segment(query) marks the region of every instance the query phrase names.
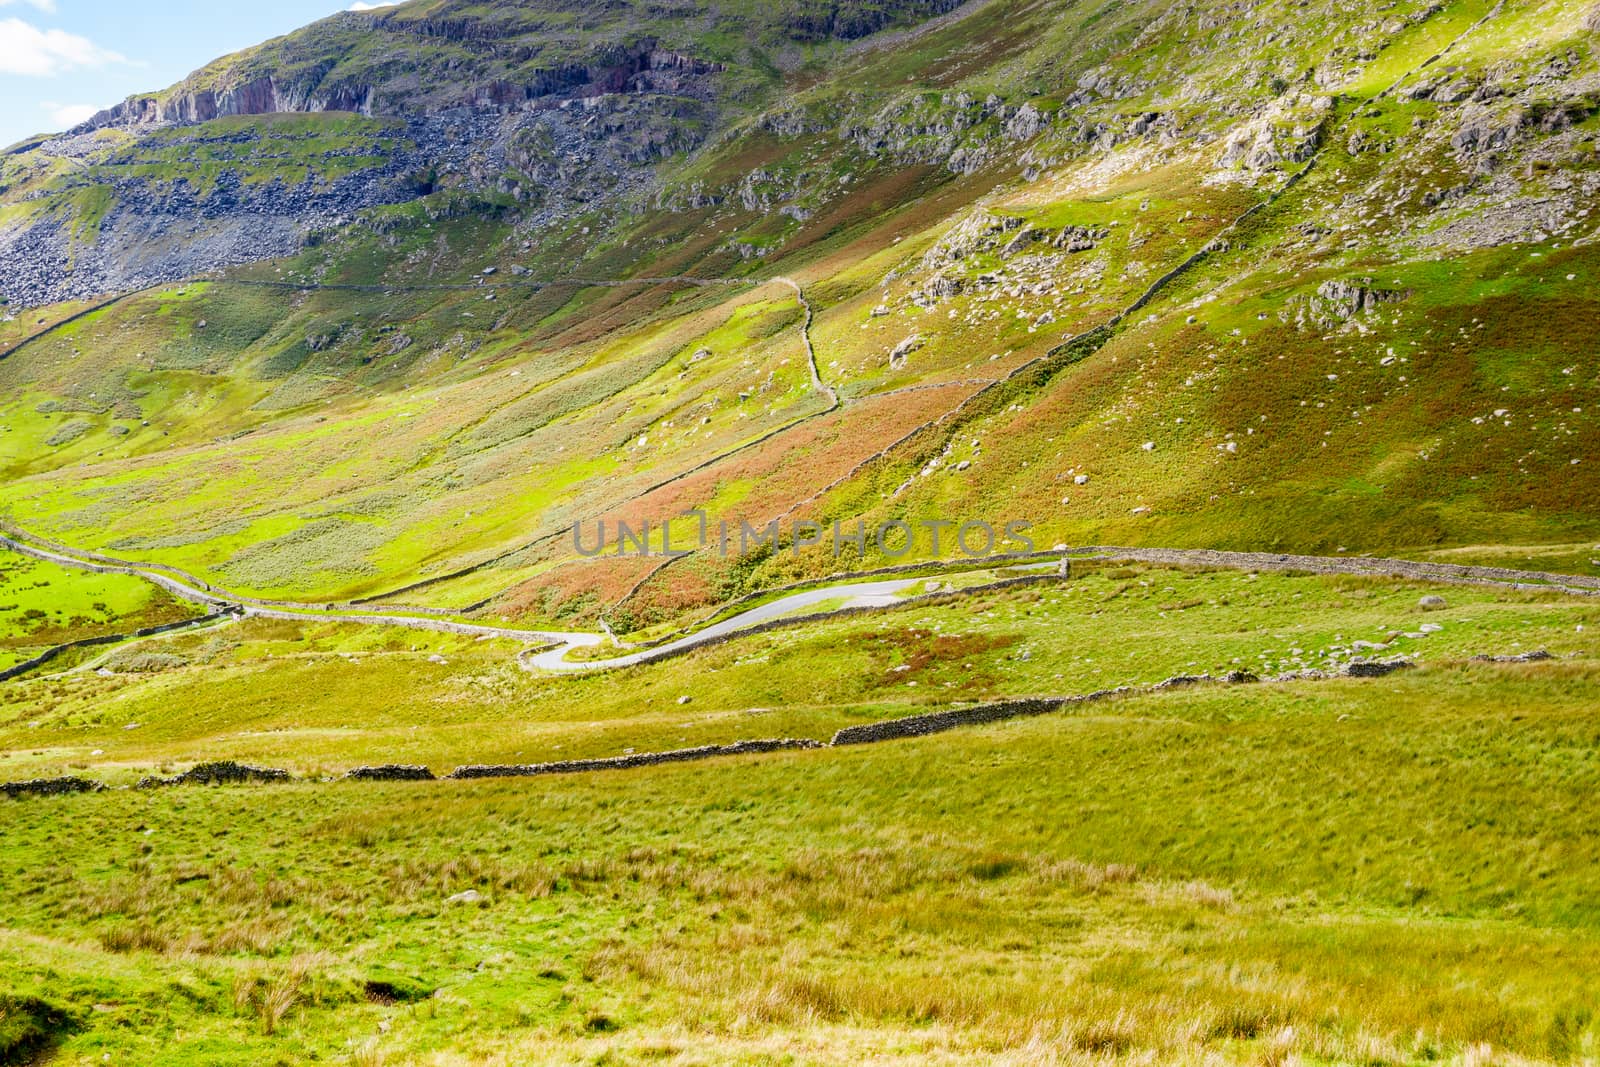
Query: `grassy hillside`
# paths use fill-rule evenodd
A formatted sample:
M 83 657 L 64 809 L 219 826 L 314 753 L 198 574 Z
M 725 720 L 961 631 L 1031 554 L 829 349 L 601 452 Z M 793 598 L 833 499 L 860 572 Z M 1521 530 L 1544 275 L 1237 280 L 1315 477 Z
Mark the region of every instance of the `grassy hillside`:
M 1594 856 L 1581 797 L 1594 789 L 1592 661 L 1549 667 L 1453 667 L 1389 683 L 1350 682 L 1139 698 L 1078 718 L 1052 717 L 891 745 L 525 783 L 292 786 L 93 796 L 7 805 L 2 953 L 15 994 L 42 997 L 70 1019 L 57 1062 L 259 1062 L 263 1056 L 355 1062 L 1065 1062 L 1299 1059 L 1335 1062 L 1584 1062 L 1595 1053 Z
M 109 277 L 201 248 L 204 270 L 143 274 L 138 291 L 9 310 L 0 324 L 0 519 L 38 538 L 194 574 L 220 598 L 298 601 L 299 618 L 244 617 L 100 649 L 0 686 L 0 783 L 77 775 L 111 789 L 0 800 L 0 1063 L 733 1064 L 1594 1064 L 1600 1055 L 1600 932 L 1594 850 L 1600 601 L 1510 573 L 1500 585 L 1213 569 L 1074 558 L 1070 577 L 968 593 L 1011 572 L 984 560 L 914 572 L 914 603 L 791 625 L 630 668 L 572 675 L 524 668 L 514 633 L 453 634 L 375 624 L 372 612 L 655 641 L 779 596 L 790 583 L 957 555 L 962 523 L 1018 524 L 975 554 L 1096 544 L 1406 558 L 1600 576 L 1599 55 L 1588 0 L 1221 4 L 1018 2 L 825 4 L 590 5 L 415 0 L 381 12 L 347 13 L 214 64 L 87 132 L 0 156 L 0 235 L 16 277 Z M 500 781 L 339 781 L 354 766 L 550 763 L 781 738 L 827 743 L 839 730 L 1009 698 L 1084 694 L 1132 690 L 1041 715 L 909 740 Z M 144 582 L 0 556 L 0 669 L 49 644 L 188 615 Z M 139 789 L 137 782 L 223 758 L 290 772 L 283 784 Z M 648 529 L 649 554 L 616 551 L 618 524 Z M 1194 674 L 1258 676 L 1261 684 L 1155 684 Z M 1373 656 L 1412 664 L 1378 678 L 1343 671 Z M 739 524 L 781 530 L 775 544 L 739 545 Z M 908 549 L 869 532 L 897 522 L 915 534 Z
M 995 38 L 999 8 L 846 59 L 839 75 L 802 67 L 789 100 L 665 168 L 656 202 L 531 224 L 514 198 L 452 190 L 385 208 L 296 258 L 135 296 L 39 338 L 0 363 L 5 504 L 25 527 L 74 543 L 182 566 L 239 592 L 320 602 L 381 596 L 535 623 L 606 618 L 624 629 L 660 624 L 765 584 L 892 561 L 877 548 L 839 561 L 826 554 L 577 561 L 569 545 L 575 520 L 660 524 L 692 507 L 732 521 L 1028 521 L 1036 544 L 1103 542 L 1428 555 L 1594 571 L 1597 416 L 1592 254 L 1581 204 L 1595 172 L 1586 31 L 1564 4 L 1462 5 L 1363 22 L 1330 8 L 1244 61 L 1227 42 L 1271 34 L 1283 19 L 1165 14 L 1136 32 L 1132 13 L 1101 17 L 1074 6 L 1021 8 L 1005 24 L 1035 34 Z M 778 275 L 804 286 L 820 378 L 844 403 L 809 386 L 798 303 Z M 621 281 L 683 276 L 751 282 L 540 285 L 567 277 Z M 1186 263 L 1136 315 L 1118 318 L 1155 283 Z M 1307 63 L 1286 89 L 1265 74 Z

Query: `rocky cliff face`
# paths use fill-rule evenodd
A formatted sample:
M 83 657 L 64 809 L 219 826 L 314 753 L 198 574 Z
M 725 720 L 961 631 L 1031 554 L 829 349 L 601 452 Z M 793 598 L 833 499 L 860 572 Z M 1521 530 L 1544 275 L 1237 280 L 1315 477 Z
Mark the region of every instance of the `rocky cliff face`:
M 0 257 L 15 265 L 0 284 L 0 295 L 17 308 L 142 287 L 252 260 L 290 254 L 313 235 L 346 224 L 362 209 L 407 201 L 447 184 L 510 196 L 525 212 L 553 217 L 572 206 L 620 197 L 639 189 L 653 163 L 697 146 L 715 122 L 722 64 L 665 48 L 652 36 L 623 45 L 596 47 L 585 62 L 521 70 L 518 75 L 447 83 L 448 91 L 419 96 L 403 92 L 404 76 L 376 84 L 327 84 L 326 78 L 272 74 L 201 88 L 204 73 L 163 94 L 129 99 L 62 136 L 28 147 L 32 160 L 72 161 L 72 170 L 41 187 L 29 188 L 20 163 L 0 171 L 0 196 L 10 190 L 34 210 L 0 231 Z M 273 126 L 215 121 L 296 114 L 326 118 L 287 139 Z M 352 117 L 391 117 L 390 134 L 349 147 Z M 482 43 L 487 39 L 462 25 L 427 23 L 420 28 L 455 42 Z M 105 211 L 86 226 L 79 205 L 87 196 Z M 277 165 L 288 154 L 297 166 Z
M 529 230 L 584 214 L 623 216 L 622 206 L 670 212 L 711 210 L 729 232 L 723 247 L 747 258 L 773 255 L 799 230 L 851 196 L 864 172 L 925 168 L 945 180 L 1012 171 L 1027 183 L 1086 156 L 1116 167 L 1199 161 L 1211 182 L 1265 189 L 1323 153 L 1343 154 L 1366 173 L 1331 211 L 1359 218 L 1412 218 L 1410 240 L 1443 248 L 1477 248 L 1539 233 L 1565 233 L 1600 187 L 1590 121 L 1600 110 L 1600 79 L 1584 54 L 1527 46 L 1493 63 L 1453 63 L 1421 51 L 1412 31 L 1443 11 L 1429 0 L 1402 0 L 1382 19 L 1326 0 L 1204 6 L 1142 0 L 1100 17 L 1068 3 L 974 4 L 945 20 L 956 0 L 842 0 L 774 6 L 666 7 L 650 0 L 621 0 L 600 6 L 568 0 L 442 1 L 365 14 L 348 12 L 206 67 L 165 92 L 129 99 L 63 136 L 29 144 L 0 159 L 0 256 L 12 264 L 0 291 L 15 307 L 104 293 L 288 252 L 370 209 L 457 188 L 501 198 Z M 917 55 L 881 78 L 845 42 L 895 23 L 897 45 L 949 25 L 959 44 Z M 1371 64 L 1400 50 L 1418 73 L 1381 90 Z M 1088 252 L 1099 238 L 1071 227 L 1028 235 Z M 1351 107 L 1350 100 L 1383 98 L 1409 111 L 1402 124 Z M 1332 299 L 1307 314 L 1345 319 Z
M 646 189 L 653 165 L 702 144 L 735 100 L 774 83 L 776 71 L 749 64 L 760 48 L 859 36 L 896 21 L 945 12 L 956 0 L 839 1 L 804 9 L 757 9 L 720 19 L 711 39 L 694 9 L 664 14 L 658 6 L 622 2 L 600 8 L 556 0 L 480 5 L 455 0 L 416 14 L 404 7 L 373 13 L 341 13 L 294 34 L 214 63 L 164 92 L 134 97 L 98 114 L 66 135 L 32 143 L 0 161 L 0 200 L 20 206 L 0 228 L 0 258 L 12 266 L 0 282 L 0 296 L 16 308 L 131 289 L 237 263 L 291 253 L 314 234 L 338 227 L 366 208 L 403 202 L 451 185 L 509 197 L 534 219 L 629 196 Z M 278 125 L 231 121 L 297 115 L 325 118 L 286 137 Z M 382 138 L 365 128 L 350 147 L 351 120 L 390 119 L 395 126 Z
M 82 133 L 113 126 L 131 126 L 197 123 L 224 116 L 301 112 L 343 111 L 371 115 L 371 88 L 342 88 L 325 95 L 318 95 L 298 86 L 281 86 L 274 77 L 268 76 L 219 91 L 210 89 L 159 96 L 133 97 L 97 114 L 71 132 Z
M 197 76 L 162 94 L 134 97 L 97 114 L 71 132 L 84 133 L 103 128 L 198 123 L 221 117 L 290 113 L 349 112 L 367 116 L 419 116 L 461 107 L 511 108 L 552 96 L 591 97 L 614 93 L 707 93 L 704 78 L 725 69 L 724 65 L 660 48 L 655 40 L 648 38 L 627 46 L 604 50 L 589 62 L 526 71 L 519 77 L 456 84 L 444 92 L 421 97 L 401 90 L 399 82 L 325 85 L 316 77 L 292 80 L 270 74 L 218 88 L 196 88 Z

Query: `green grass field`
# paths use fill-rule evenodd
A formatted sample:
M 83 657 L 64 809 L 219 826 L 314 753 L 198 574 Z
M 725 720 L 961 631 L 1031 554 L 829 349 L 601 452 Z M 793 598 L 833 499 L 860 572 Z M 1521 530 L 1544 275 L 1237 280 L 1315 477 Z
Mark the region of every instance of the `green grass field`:
M 619 773 L 479 784 L 264 786 L 7 802 L 0 951 L 12 995 L 40 997 L 65 1015 L 58 1062 L 372 1063 L 1163 1062 L 1585 1062 L 1596 1054 L 1597 858 L 1584 798 L 1596 788 L 1593 655 L 1549 666 L 1445 666 L 1392 679 L 1181 692 L 902 743 Z
M 1011 1067 L 1596 1067 L 1600 1061 L 1600 599 L 1546 588 L 1178 568 L 1074 557 L 1069 579 L 972 592 L 1008 571 L 877 546 L 586 557 L 570 530 L 649 524 L 654 550 L 709 523 L 1025 522 L 1032 547 L 1118 545 L 1407 558 L 1600 576 L 1600 260 L 1591 201 L 1600 185 L 1600 57 L 1589 0 L 1401 0 L 1376 10 L 1348 4 L 997 3 L 887 42 L 847 38 L 932 13 L 923 0 L 720 6 L 421 1 L 376 14 L 348 13 L 201 68 L 181 93 L 273 78 L 272 99 L 362 104 L 378 116 L 460 105 L 462 85 L 500 101 L 494 150 L 463 120 L 459 159 L 393 176 L 396 202 L 361 210 L 291 254 L 90 304 L 0 309 L 0 517 L 40 539 L 189 571 L 226 593 L 651 642 L 841 573 L 915 563 L 916 603 L 777 629 L 618 672 L 526 671 L 518 642 L 351 622 L 249 616 L 70 654 L 0 687 L 0 784 L 77 775 L 106 790 L 0 798 L 0 1065 L 1007 1065 Z M 118 262 L 128 203 L 222 212 L 274 188 L 321 189 L 419 148 L 406 121 L 330 111 L 121 128 L 0 156 L 0 228 L 57 220 L 68 260 Z M 53 645 L 198 615 L 142 579 L 72 570 L 0 552 L 0 670 Z M 582 774 L 398 783 L 339 780 L 356 766 L 544 763 L 787 737 L 818 747 Z M 884 743 L 831 746 L 838 730 L 1011 698 L 1079 695 L 1131 690 L 1041 715 Z M 288 771 L 281 784 L 136 788 L 216 759 Z M 599 94 L 546 110 L 522 92 L 580 77 Z M 581 163 L 596 136 L 651 163 Z M 1409 668 L 1352 678 L 1352 661 L 1399 659 Z M 1150 689 L 1193 674 L 1260 680 Z
M 115 784 L 225 756 L 314 776 L 369 762 L 533 762 L 778 736 L 828 738 L 837 727 L 1008 695 L 1081 692 L 1186 673 L 1337 667 L 1369 639 L 1420 664 L 1392 676 L 1180 689 L 915 740 L 628 771 L 493 782 L 196 787 L 0 802 L 7 847 L 0 856 L 7 1018 L 28 1022 L 61 1063 L 544 1063 L 1075 1062 L 1585 1063 L 1600 1050 L 1600 916 L 1586 797 L 1595 790 L 1600 603 L 1559 594 L 1388 581 L 1081 564 L 1072 579 L 760 635 L 627 672 L 555 679 L 518 671 L 510 644 L 379 628 L 256 620 L 162 641 L 159 668 L 67 675 L 0 686 L 4 778 L 77 772 Z M 1536 664 L 1472 662 L 1538 649 L 1556 657 Z
M 1150 685 L 1173 675 L 1246 671 L 1265 677 L 1302 669 L 1337 669 L 1352 659 L 1406 655 L 1440 666 L 1478 655 L 1546 650 L 1557 656 L 1600 654 L 1600 603 L 1553 593 L 1420 585 L 1372 579 L 1190 571 L 1083 564 L 1070 581 L 967 596 L 742 638 L 685 656 L 616 672 L 578 676 L 529 675 L 512 662 L 516 644 L 399 629 L 257 619 L 138 644 L 119 654 L 130 660 L 154 650 L 166 658 L 106 676 L 88 671 L 0 688 L 0 747 L 7 778 L 93 771 L 124 784 L 155 769 L 213 758 L 234 758 L 318 775 L 383 762 L 423 763 L 442 773 L 460 764 L 533 762 L 661 750 L 763 737 L 829 738 L 844 726 L 1010 696 L 1083 693 L 1124 685 Z M 1432 590 L 1445 594 L 1447 609 L 1420 611 L 1417 600 Z
M 99 574 L 61 566 L 0 548 L 0 669 L 28 659 L 51 646 L 102 635 L 125 633 L 198 615 L 190 605 L 179 603 L 163 590 L 139 578 L 117 574 Z

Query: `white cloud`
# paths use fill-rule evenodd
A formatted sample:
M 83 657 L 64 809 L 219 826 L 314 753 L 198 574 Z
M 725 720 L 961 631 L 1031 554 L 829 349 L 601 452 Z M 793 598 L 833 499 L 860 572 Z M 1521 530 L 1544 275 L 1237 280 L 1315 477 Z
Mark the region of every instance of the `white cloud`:
M 395 6 L 403 0 L 376 0 L 376 2 L 368 2 L 368 0 L 357 0 L 347 10 L 360 12 L 365 11 L 370 11 L 391 6 Z
M 4 7 L 19 2 L 26 3 L 42 12 L 52 14 L 56 12 L 56 7 L 55 0 L 0 0 L 0 7 Z
M 83 104 L 62 104 L 51 101 L 44 101 L 41 105 L 47 113 L 57 129 L 68 129 L 76 126 L 97 114 L 102 108 L 95 105 Z
M 104 49 L 83 37 L 57 29 L 41 30 L 20 19 L 0 19 L 0 73 L 35 76 L 50 76 L 81 67 L 95 67 L 126 60 L 117 53 Z

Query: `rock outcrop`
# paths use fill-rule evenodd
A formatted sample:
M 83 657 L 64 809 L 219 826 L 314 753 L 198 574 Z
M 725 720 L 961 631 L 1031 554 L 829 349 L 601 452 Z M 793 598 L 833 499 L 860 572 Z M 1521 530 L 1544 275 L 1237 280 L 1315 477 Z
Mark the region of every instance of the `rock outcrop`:
M 1373 311 L 1383 305 L 1403 300 L 1408 294 L 1407 290 L 1378 288 L 1370 277 L 1352 280 L 1339 279 L 1323 282 L 1317 289 L 1311 304 L 1312 319 L 1326 327 L 1349 320 L 1359 314 Z

